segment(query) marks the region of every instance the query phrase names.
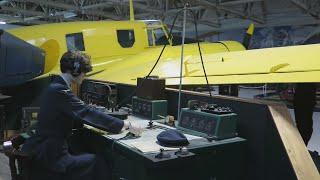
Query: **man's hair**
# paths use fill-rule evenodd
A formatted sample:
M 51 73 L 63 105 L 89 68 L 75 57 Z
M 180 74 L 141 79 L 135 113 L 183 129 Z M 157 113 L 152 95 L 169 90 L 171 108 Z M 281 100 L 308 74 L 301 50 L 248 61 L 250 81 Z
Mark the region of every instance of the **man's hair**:
M 91 60 L 90 62 L 91 57 L 86 54 L 79 51 L 68 51 L 62 55 L 60 62 L 60 68 L 62 73 L 65 73 L 69 71 L 73 76 L 77 76 L 81 74 L 82 73 L 86 73 L 92 71 Z

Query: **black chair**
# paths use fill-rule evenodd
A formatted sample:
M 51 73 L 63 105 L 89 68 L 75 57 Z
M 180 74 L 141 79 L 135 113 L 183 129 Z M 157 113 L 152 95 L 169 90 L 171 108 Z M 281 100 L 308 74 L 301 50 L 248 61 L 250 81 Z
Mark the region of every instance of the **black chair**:
M 31 170 L 32 155 L 28 154 L 22 152 L 20 148 L 26 140 L 23 136 L 19 135 L 12 137 L 10 141 L 7 141 L 3 143 L 3 149 L 5 154 L 9 159 L 9 165 L 11 173 L 11 176 L 12 180 L 31 180 L 30 176 Z

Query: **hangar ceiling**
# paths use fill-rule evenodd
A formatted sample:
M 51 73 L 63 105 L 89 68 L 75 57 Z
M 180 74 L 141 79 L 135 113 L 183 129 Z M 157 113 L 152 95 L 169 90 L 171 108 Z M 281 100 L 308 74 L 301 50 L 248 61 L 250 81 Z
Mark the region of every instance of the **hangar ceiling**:
M 172 26 L 172 20 L 176 13 L 188 2 L 191 8 L 195 13 L 198 19 L 199 29 L 215 32 L 231 29 L 242 28 L 247 26 L 251 22 L 255 23 L 257 27 L 288 25 L 320 24 L 320 0 L 133 0 L 136 19 L 162 19 L 168 26 Z M 51 22 L 56 22 L 86 20 L 129 20 L 129 4 L 128 0 L 0 0 L 0 20 L 9 23 L 15 23 L 27 25 L 30 24 L 41 24 Z M 174 26 L 175 29 L 181 29 L 182 25 L 182 14 Z M 191 15 L 188 16 L 188 27 L 193 27 L 193 19 Z

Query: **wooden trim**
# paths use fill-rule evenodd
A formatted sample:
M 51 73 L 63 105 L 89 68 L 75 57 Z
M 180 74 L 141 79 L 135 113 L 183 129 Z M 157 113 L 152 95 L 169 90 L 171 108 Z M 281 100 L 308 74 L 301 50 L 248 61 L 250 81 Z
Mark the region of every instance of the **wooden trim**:
M 286 107 L 278 105 L 268 106 L 269 109 L 272 116 L 278 132 L 285 149 L 296 175 L 299 180 L 311 180 L 320 179 L 320 176 L 316 167 L 305 145 L 303 140 L 294 124 L 292 119 Z
M 279 102 L 275 102 L 263 100 L 253 99 L 248 99 L 237 97 L 230 96 L 218 95 L 212 95 L 212 97 L 227 100 L 237 101 L 240 102 L 249 103 L 265 105 L 283 105 L 283 104 Z M 205 96 L 210 97 L 209 95 L 201 92 L 190 91 L 186 90 L 182 90 L 183 93 L 186 94 L 201 96 Z M 171 91 L 176 92 L 180 91 L 178 89 L 168 88 L 166 88 L 166 91 Z

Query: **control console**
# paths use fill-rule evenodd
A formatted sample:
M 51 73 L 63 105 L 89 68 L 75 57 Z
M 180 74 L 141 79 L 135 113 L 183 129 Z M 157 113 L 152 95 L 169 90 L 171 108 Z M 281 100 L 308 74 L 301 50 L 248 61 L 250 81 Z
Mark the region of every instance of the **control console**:
M 178 121 L 177 128 L 185 132 L 196 135 L 204 137 L 210 139 L 221 139 L 232 138 L 237 136 L 236 130 L 237 116 L 230 108 L 226 107 L 219 107 L 215 105 L 208 108 L 193 109 L 187 108 L 183 108 L 181 111 L 180 120 Z
M 99 106 L 103 106 L 109 109 L 114 107 L 116 105 L 117 101 L 117 90 L 116 85 L 103 82 L 94 81 L 88 80 L 87 80 L 82 83 L 80 92 L 80 98 L 84 101 L 89 104 L 94 104 Z
M 150 129 L 149 120 L 143 119 L 136 116 L 128 116 L 128 121 L 136 124 L 143 128 L 142 134 L 138 137 L 131 135 L 127 131 L 123 131 L 119 134 L 92 134 L 84 131 L 79 139 L 80 143 L 85 139 L 89 139 L 97 147 L 99 152 L 105 149 L 106 157 L 112 159 L 113 165 L 112 165 L 114 174 L 117 179 L 146 180 L 155 180 L 194 179 L 243 179 L 241 176 L 244 171 L 243 165 L 245 157 L 246 140 L 238 137 L 216 141 L 214 140 L 210 141 L 203 137 L 188 134 L 184 134 L 190 143 L 186 146 L 181 147 L 166 147 L 157 141 L 157 136 L 165 130 L 175 128 L 164 125 L 154 121 Z M 230 173 L 223 173 L 227 169 Z M 106 146 L 110 148 L 101 148 Z
M 136 115 L 144 117 L 150 119 L 160 119 L 163 117 L 167 116 L 167 100 L 149 100 L 140 98 L 136 96 L 135 95 L 132 99 L 132 111 L 134 115 Z

